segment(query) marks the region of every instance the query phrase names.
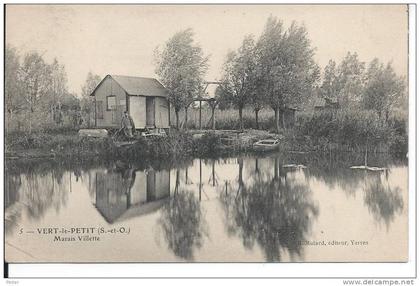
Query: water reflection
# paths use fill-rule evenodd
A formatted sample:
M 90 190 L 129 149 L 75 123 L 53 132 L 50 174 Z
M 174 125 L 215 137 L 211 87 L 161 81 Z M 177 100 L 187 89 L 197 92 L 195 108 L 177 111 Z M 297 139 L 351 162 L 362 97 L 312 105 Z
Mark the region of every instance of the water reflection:
M 319 210 L 312 200 L 308 187 L 287 176 L 286 172 L 279 166 L 279 162 L 276 157 L 273 167 L 273 175 L 262 173 L 258 166 L 258 159 L 255 160 L 255 177 L 252 184 L 248 186 L 243 183 L 242 169 L 243 161 L 239 159 L 238 182 L 237 187 L 225 185 L 225 191 L 221 192 L 220 200 L 225 211 L 225 221 L 228 232 L 232 235 L 241 236 L 244 246 L 250 249 L 256 243 L 264 250 L 266 261 L 281 261 L 281 254 L 285 249 L 292 259 L 296 256 L 300 257 L 302 253 L 302 247 L 300 242 L 304 241 L 309 233 L 314 219 L 318 216 Z
M 389 167 L 388 172 L 371 172 L 349 169 L 353 165 L 358 165 L 364 158 L 354 154 L 268 154 L 264 155 L 248 155 L 218 159 L 196 159 L 183 162 L 98 162 L 90 164 L 86 162 L 66 163 L 26 163 L 18 166 L 7 162 L 5 181 L 5 216 L 6 238 L 19 247 L 18 232 L 21 227 L 32 229 L 47 225 L 102 225 L 123 223 L 135 232 L 144 228 L 155 234 L 154 239 L 144 234 L 125 247 L 137 247 L 133 255 L 142 258 L 143 249 L 160 254 L 159 259 L 176 257 L 188 261 L 205 261 L 208 257 L 212 261 L 219 261 L 227 240 L 235 246 L 235 258 L 246 257 L 247 261 L 260 260 L 272 261 L 305 260 L 316 251 L 306 249 L 300 242 L 313 239 L 320 235 L 334 239 L 338 238 L 351 223 L 354 229 L 364 229 L 371 237 L 383 231 L 392 238 L 395 231 L 404 232 L 402 216 L 406 202 L 407 187 L 403 181 L 407 176 L 407 164 L 379 157 L 370 159 L 372 165 Z M 306 169 L 283 168 L 288 164 L 306 165 Z M 352 222 L 348 220 L 356 211 L 362 221 Z M 164 241 L 163 248 L 158 242 Z
M 161 228 L 168 247 L 176 256 L 188 260 L 193 260 L 194 256 L 194 250 L 200 248 L 203 244 L 203 239 L 207 234 L 207 230 L 203 212 L 200 204 L 201 194 L 201 186 L 199 190 L 200 195 L 199 199 L 192 193 L 180 187 L 180 171 L 179 167 L 176 171 L 175 188 L 172 196 L 163 206 L 158 223 Z M 185 182 L 189 182 L 188 177 L 188 168 L 186 168 Z
M 165 170 L 156 171 L 152 169 L 137 169 L 130 164 L 118 163 L 114 168 L 105 170 L 99 170 L 95 172 L 95 205 L 100 213 L 108 223 L 112 223 L 116 222 L 153 212 L 164 204 L 164 199 L 169 197 L 170 193 L 170 176 L 169 171 Z
M 43 218 L 46 213 L 52 208 L 56 213 L 60 212 L 61 208 L 65 207 L 68 197 L 68 192 L 70 177 L 64 177 L 64 170 L 52 170 L 48 172 L 39 173 L 34 171 L 20 174 L 13 173 L 6 171 L 5 206 L 6 210 L 5 217 L 5 224 L 6 232 L 10 233 L 15 230 L 21 220 L 22 212 L 26 212 L 30 220 L 37 221 Z
M 368 207 L 369 211 L 373 216 L 377 222 L 385 224 L 388 230 L 390 224 L 394 219 L 397 214 L 401 214 L 404 206 L 401 192 L 403 191 L 398 187 L 391 188 L 388 179 L 390 170 L 386 170 L 384 174 L 380 173 L 368 174 L 365 172 L 364 204 Z

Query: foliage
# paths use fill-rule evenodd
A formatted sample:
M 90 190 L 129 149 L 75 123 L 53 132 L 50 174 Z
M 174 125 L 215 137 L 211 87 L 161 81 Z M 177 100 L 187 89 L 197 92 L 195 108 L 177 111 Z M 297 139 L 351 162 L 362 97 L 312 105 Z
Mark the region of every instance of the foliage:
M 203 136 L 194 142 L 194 152 L 203 155 L 212 155 L 216 154 L 219 149 L 221 143 L 221 139 L 220 135 L 218 135 L 212 132 L 206 132 Z
M 338 144 L 345 149 L 363 151 L 368 146 L 369 150 L 374 151 L 383 148 L 394 146 L 392 151 L 400 152 L 404 152 L 407 148 L 401 138 L 407 138 L 406 129 L 399 127 L 397 122 L 395 125 L 385 125 L 375 112 L 367 110 L 360 110 L 342 109 L 335 115 L 328 112 L 318 113 L 313 116 L 307 116 L 298 120 L 296 134 L 304 136 L 309 136 L 312 140 L 312 145 L 317 146 L 330 148 L 332 144 Z
M 363 92 L 363 88 L 365 80 L 364 76 L 365 64 L 359 61 L 357 53 L 351 54 L 349 51 L 346 56 L 343 60 L 338 67 L 338 83 L 339 87 L 338 100 L 339 105 L 343 107 L 348 107 L 351 102 L 360 102 Z
M 6 111 L 11 115 L 22 110 L 24 103 L 22 94 L 22 90 L 20 80 L 18 73 L 20 68 L 19 57 L 17 50 L 13 47 L 7 44 L 5 52 L 5 99 Z
M 257 48 L 260 91 L 265 94 L 266 101 L 276 112 L 276 121 L 277 131 L 279 131 L 278 116 L 279 109 L 299 104 L 306 100 L 311 90 L 319 77 L 319 69 L 313 58 L 314 52 L 304 26 L 298 26 L 294 21 L 291 25 L 288 30 L 284 30 L 282 22 L 274 17 L 270 17 L 267 21 L 265 28 L 257 43 Z
M 203 88 L 203 79 L 208 67 L 208 56 L 204 56 L 201 47 L 194 43 L 192 29 L 187 29 L 177 33 L 167 41 L 162 51 L 155 49 L 155 54 L 156 74 L 158 74 L 162 83 L 167 89 L 169 93 L 169 100 L 174 109 L 177 116 L 177 128 L 179 125 L 178 113 L 181 109 L 188 107 L 194 97 L 201 95 Z
M 367 72 L 367 81 L 363 96 L 364 105 L 367 109 L 371 109 L 376 111 L 380 117 L 385 113 L 387 117 L 391 109 L 391 107 L 397 105 L 399 100 L 403 95 L 405 88 L 405 83 L 403 78 L 396 75 L 390 63 L 385 66 L 382 62 L 381 64 L 378 59 L 374 59 L 369 65 Z
M 335 61 L 330 60 L 324 71 L 323 81 L 320 87 L 319 92 L 321 97 L 331 102 L 337 102 L 341 108 L 347 108 L 361 101 L 363 94 L 363 90 L 365 83 L 365 64 L 359 61 L 357 53 L 351 54 L 349 51 L 346 56 L 337 67 Z
M 47 63 L 39 52 L 30 52 L 25 54 L 21 60 L 17 50 L 9 44 L 6 48 L 5 67 L 5 97 L 6 109 L 8 113 L 6 118 L 7 126 L 6 130 L 8 133 L 17 131 L 27 131 L 32 132 L 40 130 L 54 128 L 58 126 L 62 126 L 64 121 L 63 112 L 74 107 L 78 108 L 79 104 L 79 100 L 67 91 L 67 76 L 64 66 L 59 63 L 55 58 L 51 64 Z
M 87 125 L 89 128 L 94 115 L 94 104 L 93 100 L 90 96 L 93 91 L 100 82 L 101 80 L 100 76 L 93 73 L 89 71 L 85 82 L 83 86 L 82 87 L 82 91 L 81 108 L 85 116 L 85 120 L 83 121 L 87 122 Z
M 164 235 L 168 247 L 175 255 L 184 259 L 191 260 L 193 259 L 194 249 L 202 247 L 204 237 L 207 234 L 204 213 L 201 207 L 199 200 L 195 197 L 193 193 L 186 190 L 180 190 L 176 187 L 175 191 L 167 203 L 163 206 L 160 218 L 158 220 Z
M 256 93 L 255 86 L 255 70 L 256 66 L 255 55 L 255 44 L 252 36 L 248 35 L 244 39 L 241 46 L 237 51 L 233 51 L 229 53 L 224 64 L 223 84 L 221 87 L 223 91 L 222 94 L 226 101 L 230 103 L 239 110 L 239 119 L 240 123 L 239 128 L 243 129 L 242 115 L 242 111 L 245 106 Z

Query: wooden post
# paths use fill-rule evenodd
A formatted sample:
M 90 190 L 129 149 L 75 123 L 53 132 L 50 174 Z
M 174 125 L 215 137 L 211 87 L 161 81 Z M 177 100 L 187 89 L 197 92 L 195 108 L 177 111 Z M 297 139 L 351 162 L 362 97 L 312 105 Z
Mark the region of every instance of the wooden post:
M 214 188 L 215 185 L 215 162 L 213 159 L 212 166 L 212 184 Z
M 201 159 L 198 161 L 200 162 L 199 165 L 199 201 L 201 201 L 201 197 L 202 185 L 202 166 Z M 200 102 L 201 104 L 201 101 Z
M 97 108 L 96 99 L 96 95 L 94 98 L 94 112 L 95 110 L 94 114 L 95 118 L 94 123 L 95 121 L 95 127 L 97 127 Z
M 171 115 L 170 111 L 171 107 L 169 100 L 168 101 L 168 126 L 170 129 L 171 123 Z

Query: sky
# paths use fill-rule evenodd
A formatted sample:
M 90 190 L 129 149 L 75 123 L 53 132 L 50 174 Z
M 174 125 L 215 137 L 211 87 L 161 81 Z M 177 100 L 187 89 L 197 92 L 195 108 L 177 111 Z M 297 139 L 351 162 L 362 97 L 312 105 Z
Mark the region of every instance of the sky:
M 6 5 L 6 43 L 16 47 L 22 56 L 29 51 L 39 51 L 49 64 L 55 58 L 64 65 L 68 76 L 68 85 L 70 92 L 79 93 L 89 71 L 104 77 L 109 74 L 151 77 L 157 77 L 154 72 L 153 53 L 156 47 L 162 47 L 174 33 L 189 28 L 194 29 L 196 42 L 200 44 L 205 54 L 210 55 L 209 68 L 205 80 L 220 80 L 223 63 L 228 52 L 239 47 L 245 35 L 252 34 L 257 38 L 263 30 L 266 20 L 270 15 L 278 17 L 287 27 L 294 20 L 306 27 L 313 46 L 316 48 L 315 60 L 323 69 L 330 59 L 341 61 L 348 51 L 358 53 L 360 60 L 368 62 L 376 57 L 385 62 L 391 61 L 398 75 L 407 76 L 408 56 L 408 24 L 407 7 L 403 5 Z

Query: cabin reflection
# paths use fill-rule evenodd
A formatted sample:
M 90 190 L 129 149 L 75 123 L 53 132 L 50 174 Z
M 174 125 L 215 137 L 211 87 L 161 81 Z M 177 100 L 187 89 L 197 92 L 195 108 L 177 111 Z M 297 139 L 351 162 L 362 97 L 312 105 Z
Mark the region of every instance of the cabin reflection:
M 157 171 L 153 170 L 142 170 L 131 168 L 126 168 L 117 170 L 97 171 L 95 175 L 95 207 L 108 223 L 113 223 L 150 213 L 160 208 L 165 202 L 170 195 L 170 172 L 166 170 Z

